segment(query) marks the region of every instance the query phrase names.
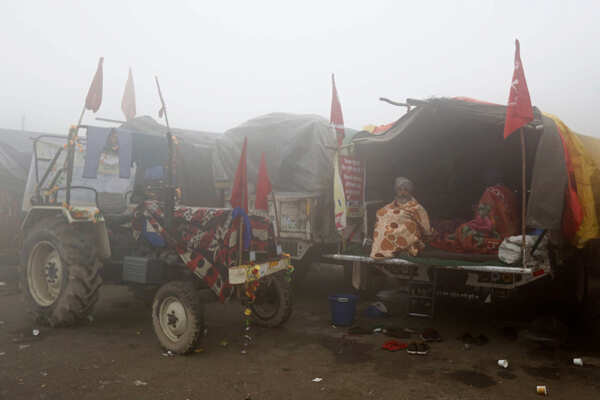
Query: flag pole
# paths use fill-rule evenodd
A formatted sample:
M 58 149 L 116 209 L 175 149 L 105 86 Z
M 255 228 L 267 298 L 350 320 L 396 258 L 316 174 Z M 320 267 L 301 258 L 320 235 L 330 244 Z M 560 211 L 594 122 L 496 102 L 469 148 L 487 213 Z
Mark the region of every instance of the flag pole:
M 522 260 L 523 266 L 525 265 L 526 249 L 526 198 L 527 194 L 526 179 L 526 145 L 524 133 L 522 126 L 520 129 L 521 152 L 522 158 L 522 210 L 521 214 L 522 222 L 521 220 L 522 244 L 521 243 L 522 250 Z
M 173 137 L 171 131 L 165 102 L 162 93 L 158 78 L 156 75 L 155 80 L 161 104 L 162 113 L 164 113 L 167 130 L 166 136 L 168 144 L 168 155 L 167 178 L 167 189 L 165 206 L 167 211 L 165 215 L 167 230 L 170 230 L 172 224 L 172 220 L 174 205 L 173 180 L 173 162 L 174 158 L 173 153 Z
M 274 207 L 275 217 L 277 228 L 277 233 L 276 237 L 277 241 L 277 244 L 279 244 L 281 226 L 280 221 L 275 194 L 273 190 L 271 190 L 271 195 Z
M 72 177 L 73 173 L 74 153 L 78 132 L 82 123 L 83 118 L 86 110 L 86 106 L 85 101 L 77 123 L 75 130 L 70 130 L 68 137 L 67 150 L 67 166 L 66 189 L 66 195 L 65 201 L 67 205 L 70 205 L 71 193 Z
M 238 261 L 238 265 L 242 265 L 243 253 L 243 238 L 244 220 L 243 216 L 240 216 L 240 222 L 239 227 L 240 225 L 239 238 L 239 246 Z M 242 191 L 242 198 L 241 205 L 245 204 L 245 194 L 243 189 Z

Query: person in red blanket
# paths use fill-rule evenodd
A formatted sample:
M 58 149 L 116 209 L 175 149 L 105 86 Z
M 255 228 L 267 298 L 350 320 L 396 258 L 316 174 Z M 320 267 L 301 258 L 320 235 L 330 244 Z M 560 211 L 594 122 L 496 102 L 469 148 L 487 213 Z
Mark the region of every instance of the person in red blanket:
M 430 242 L 431 246 L 447 251 L 464 253 L 495 254 L 504 238 L 519 234 L 520 227 L 519 208 L 517 197 L 513 191 L 500 183 L 486 188 L 480 199 L 475 211 L 474 219 L 460 225 L 455 232 L 438 237 Z

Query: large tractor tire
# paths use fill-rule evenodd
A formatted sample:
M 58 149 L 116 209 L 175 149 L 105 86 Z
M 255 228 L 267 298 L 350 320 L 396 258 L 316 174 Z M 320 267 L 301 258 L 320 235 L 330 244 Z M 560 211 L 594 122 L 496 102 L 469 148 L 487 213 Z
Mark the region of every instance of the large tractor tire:
M 257 325 L 270 328 L 279 326 L 285 323 L 291 317 L 293 304 L 292 292 L 290 283 L 282 273 L 279 273 L 262 279 L 256 293 L 256 299 L 250 306 L 252 313 L 252 320 Z
M 154 298 L 152 314 L 154 331 L 162 347 L 176 354 L 186 354 L 192 352 L 201 342 L 204 330 L 204 305 L 198 290 L 193 282 L 173 281 L 165 284 L 158 290 Z
M 55 327 L 72 325 L 89 315 L 99 297 L 99 289 L 102 283 L 99 273 L 102 264 L 98 259 L 92 230 L 88 224 L 69 224 L 63 217 L 51 217 L 43 220 L 29 230 L 26 234 L 21 255 L 20 270 L 20 280 L 26 301 L 29 305 L 37 322 Z

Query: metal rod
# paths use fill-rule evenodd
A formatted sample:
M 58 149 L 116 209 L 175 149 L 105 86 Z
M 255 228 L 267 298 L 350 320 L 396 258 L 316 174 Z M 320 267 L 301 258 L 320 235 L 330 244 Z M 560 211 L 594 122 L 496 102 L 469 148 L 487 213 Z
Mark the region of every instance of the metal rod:
M 63 147 L 60 147 L 54 156 L 47 168 L 42 178 L 38 183 L 38 187 L 41 188 L 50 173 L 52 168 L 53 168 L 57 161 L 63 150 Z
M 243 237 L 244 221 L 243 216 L 240 216 L 240 222 L 239 227 L 240 225 L 239 240 L 239 246 L 238 261 L 238 265 L 242 265 L 243 255 Z M 245 195 L 244 190 L 242 190 L 242 194 L 241 205 L 243 206 L 245 203 Z
M 521 215 L 522 221 L 521 225 L 522 239 L 522 260 L 523 266 L 525 266 L 526 258 L 526 198 L 527 194 L 526 179 L 526 146 L 524 133 L 523 128 L 520 128 L 521 154 L 522 152 L 522 210 Z
M 69 132 L 67 144 L 68 148 L 67 159 L 67 171 L 66 194 L 66 204 L 70 205 L 72 179 L 74 159 L 75 148 L 79 129 L 81 125 L 86 109 L 86 104 L 84 103 L 77 125 L 74 130 L 72 128 Z
M 532 256 L 539 246 L 541 242 L 547 233 L 549 231 L 546 229 L 544 229 L 540 235 L 539 235 L 534 244 L 530 253 Z
M 120 123 L 122 124 L 127 122 L 127 121 L 111 119 L 107 118 L 98 117 L 94 118 L 99 121 L 108 122 L 116 123 Z
M 380 96 L 379 100 L 390 104 L 392 105 L 405 107 L 409 109 L 410 111 L 411 106 L 410 104 L 393 101 L 387 98 L 381 97 Z
M 167 178 L 167 186 L 165 203 L 166 213 L 165 215 L 167 230 L 170 231 L 172 226 L 172 220 L 174 208 L 173 177 L 173 163 L 174 159 L 173 150 L 173 139 L 171 131 L 165 102 L 162 93 L 158 78 L 156 75 L 155 80 L 162 108 L 162 112 L 164 113 L 167 129 L 166 137 L 168 142 L 168 155 Z

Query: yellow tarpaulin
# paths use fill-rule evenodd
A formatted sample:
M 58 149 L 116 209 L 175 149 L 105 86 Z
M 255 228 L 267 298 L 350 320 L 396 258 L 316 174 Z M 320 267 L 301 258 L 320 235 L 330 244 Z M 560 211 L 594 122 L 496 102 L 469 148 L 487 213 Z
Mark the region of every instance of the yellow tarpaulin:
M 587 241 L 591 239 L 600 238 L 600 225 L 598 221 L 600 200 L 600 170 L 598 166 L 597 160 L 600 160 L 600 143 L 595 139 L 578 134 L 570 129 L 557 117 L 551 114 L 543 113 L 554 121 L 563 138 L 572 163 L 578 198 L 583 210 L 583 220 L 573 239 L 573 245 L 580 248 L 584 246 Z M 588 144 L 593 141 L 593 145 Z

